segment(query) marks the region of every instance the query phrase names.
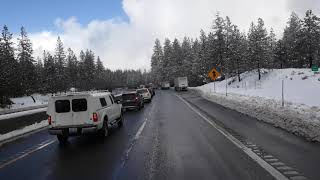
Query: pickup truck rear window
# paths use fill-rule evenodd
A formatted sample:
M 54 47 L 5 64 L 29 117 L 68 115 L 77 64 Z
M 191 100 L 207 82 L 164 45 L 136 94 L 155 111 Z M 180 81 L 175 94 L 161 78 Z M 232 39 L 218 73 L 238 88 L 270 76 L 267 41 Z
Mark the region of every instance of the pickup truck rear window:
M 59 100 L 55 101 L 55 108 L 57 113 L 65 113 L 70 111 L 70 101 L 68 100 Z
M 87 111 L 87 100 L 85 99 L 73 99 L 72 102 L 72 108 L 73 112 L 76 112 Z

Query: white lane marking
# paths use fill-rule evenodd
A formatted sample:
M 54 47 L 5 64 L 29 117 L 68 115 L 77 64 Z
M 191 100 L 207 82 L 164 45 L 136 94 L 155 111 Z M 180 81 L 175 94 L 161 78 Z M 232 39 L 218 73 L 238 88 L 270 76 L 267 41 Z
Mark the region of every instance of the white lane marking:
M 264 169 L 269 173 L 276 179 L 279 180 L 290 180 L 282 174 L 276 169 L 269 164 L 257 155 L 249 148 L 247 147 L 237 139 L 214 122 L 210 120 L 193 107 L 186 101 L 182 98 L 180 96 L 176 95 L 179 99 L 183 102 L 192 110 L 196 113 L 203 119 L 213 127 L 216 129 L 223 135 L 228 139 L 235 145 L 245 153 L 253 160 L 256 162 Z
M 268 163 L 275 162 L 279 162 L 279 160 L 277 159 L 265 159 L 265 161 L 270 162 Z
M 307 180 L 307 178 L 303 176 L 293 176 L 295 177 L 290 177 L 291 180 Z
M 47 143 L 32 150 L 20 156 L 9 161 L 5 163 L 0 165 L 0 169 L 1 169 L 21 159 L 33 153 L 46 147 L 47 146 L 48 146 L 53 143 L 57 141 L 55 140 L 51 140 L 53 141 L 50 141 Z
M 125 164 L 127 159 L 129 158 L 129 155 L 136 141 L 139 139 L 142 132 L 145 126 L 148 119 L 149 118 L 145 118 L 145 120 L 141 126 L 139 128 L 133 139 L 133 140 L 130 145 L 128 149 L 127 149 L 125 153 L 125 157 L 121 164 L 121 167 L 124 167 Z M 150 113 L 147 115 L 150 116 Z
M 269 163 L 273 166 L 284 166 L 285 164 L 281 162 L 275 162 L 273 163 Z
M 273 158 L 273 156 L 271 155 L 265 155 L 264 158 Z
M 279 166 L 281 167 L 276 167 L 276 169 L 281 170 L 292 170 L 292 168 L 287 166 Z
M 289 175 L 296 175 L 300 174 L 296 171 L 287 171 L 285 172 L 284 173 L 284 174 Z
M 147 118 L 140 127 L 139 129 L 135 135 L 134 140 L 140 139 L 139 138 L 146 124 L 147 120 Z

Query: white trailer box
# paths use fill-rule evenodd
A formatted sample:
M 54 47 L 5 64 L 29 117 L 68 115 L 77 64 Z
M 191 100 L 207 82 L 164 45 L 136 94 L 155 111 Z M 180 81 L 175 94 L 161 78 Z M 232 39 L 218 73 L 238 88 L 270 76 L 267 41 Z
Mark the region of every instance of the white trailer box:
M 180 91 L 184 90 L 186 91 L 188 87 L 188 81 L 187 77 L 177 77 L 176 79 L 175 77 L 174 83 L 175 89 L 176 91 Z

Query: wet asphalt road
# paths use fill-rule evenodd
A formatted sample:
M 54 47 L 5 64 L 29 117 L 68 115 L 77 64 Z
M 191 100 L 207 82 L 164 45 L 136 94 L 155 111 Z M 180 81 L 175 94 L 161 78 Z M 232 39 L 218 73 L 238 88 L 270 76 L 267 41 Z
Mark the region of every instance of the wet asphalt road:
M 124 127 L 120 129 L 113 128 L 110 137 L 103 139 L 92 136 L 71 138 L 69 144 L 62 146 L 57 142 L 56 137 L 49 135 L 46 130 L 38 132 L 29 136 L 4 145 L 0 147 L 0 180 L 11 179 L 119 179 L 204 179 L 242 179 L 246 180 L 255 179 L 274 179 L 272 175 L 254 161 L 239 148 L 185 104 L 176 94 L 193 104 L 197 104 L 196 108 L 207 117 L 221 125 L 235 137 L 248 146 L 255 146 L 253 150 L 262 157 L 272 156 L 270 163 L 279 163 L 273 166 L 283 173 L 291 172 L 286 177 L 296 177 L 312 179 L 320 179 L 320 172 L 316 171 L 320 157 L 320 147 L 318 143 L 311 143 L 281 130 L 210 102 L 202 98 L 193 91 L 176 93 L 171 90 L 166 91 L 158 91 L 152 102 L 146 105 L 144 109 L 138 112 L 134 111 L 126 112 Z

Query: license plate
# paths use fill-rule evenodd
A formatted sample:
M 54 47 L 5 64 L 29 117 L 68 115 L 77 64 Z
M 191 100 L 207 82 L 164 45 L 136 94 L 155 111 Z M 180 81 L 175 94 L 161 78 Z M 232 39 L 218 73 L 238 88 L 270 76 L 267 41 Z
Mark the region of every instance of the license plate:
M 69 128 L 69 132 L 72 133 L 77 133 L 77 128 Z

